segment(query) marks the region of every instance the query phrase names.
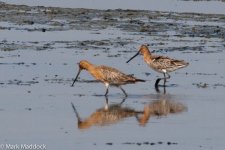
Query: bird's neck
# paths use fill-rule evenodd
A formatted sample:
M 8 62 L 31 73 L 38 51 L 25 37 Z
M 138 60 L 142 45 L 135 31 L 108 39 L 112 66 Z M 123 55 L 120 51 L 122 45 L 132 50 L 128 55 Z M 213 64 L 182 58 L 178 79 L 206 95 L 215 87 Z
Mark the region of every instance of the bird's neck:
M 90 63 L 89 63 L 85 65 L 85 69 L 90 72 L 93 70 L 94 70 L 95 67 L 96 66 Z
M 145 61 L 151 61 L 152 60 L 152 56 L 150 52 L 149 51 L 145 51 L 145 53 L 143 55 Z

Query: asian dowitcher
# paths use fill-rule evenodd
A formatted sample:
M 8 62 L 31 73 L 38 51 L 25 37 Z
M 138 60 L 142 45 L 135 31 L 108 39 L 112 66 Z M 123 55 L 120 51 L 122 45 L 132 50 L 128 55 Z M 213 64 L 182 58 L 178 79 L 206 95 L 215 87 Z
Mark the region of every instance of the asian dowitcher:
M 127 84 L 132 84 L 138 82 L 145 82 L 145 80 L 140 79 L 136 78 L 131 75 L 127 75 L 118 70 L 114 68 L 102 65 L 101 66 L 97 66 L 93 64 L 92 64 L 86 60 L 83 60 L 79 62 L 79 70 L 73 82 L 72 87 L 76 81 L 79 75 L 82 70 L 87 70 L 95 79 L 104 83 L 106 87 L 105 97 L 106 95 L 107 97 L 109 86 L 113 86 L 117 87 L 121 89 L 125 96 L 127 96 L 126 92 L 125 91 L 121 86 Z
M 157 88 L 160 81 L 161 80 L 163 79 L 164 81 L 164 85 L 165 87 L 166 80 L 170 78 L 169 72 L 172 72 L 178 69 L 186 67 L 190 63 L 183 61 L 185 60 L 179 60 L 170 58 L 165 56 L 155 55 L 152 54 L 146 45 L 141 45 L 138 52 L 132 57 L 127 61 L 127 63 L 137 56 L 138 54 L 143 55 L 144 60 L 148 65 L 150 67 L 154 70 L 160 73 L 163 73 L 164 77 L 165 78 L 158 78 L 155 83 L 155 87 Z M 167 74 L 167 78 L 166 76 Z

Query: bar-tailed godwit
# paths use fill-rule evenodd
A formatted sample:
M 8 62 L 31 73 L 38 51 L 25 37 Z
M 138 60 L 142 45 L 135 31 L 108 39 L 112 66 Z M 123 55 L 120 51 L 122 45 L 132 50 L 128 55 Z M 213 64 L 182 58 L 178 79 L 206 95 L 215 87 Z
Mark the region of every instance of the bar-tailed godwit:
M 164 79 L 164 85 L 165 87 L 166 80 L 170 78 L 170 75 L 168 73 L 184 67 L 188 66 L 189 63 L 184 61 L 185 60 L 178 60 L 174 59 L 164 56 L 154 55 L 151 53 L 146 45 L 141 45 L 141 46 L 138 52 L 132 57 L 127 61 L 127 63 L 140 54 L 143 55 L 144 59 L 144 60 L 149 66 L 150 67 L 154 70 L 160 73 L 163 73 L 164 77 L 165 78 L 158 78 L 155 83 L 155 87 L 158 87 L 158 83 L 159 83 L 161 79 Z M 167 78 L 166 76 L 167 73 Z
M 87 70 L 95 79 L 104 83 L 106 87 L 106 90 L 105 97 L 108 93 L 109 86 L 113 86 L 117 87 L 121 89 L 125 96 L 127 96 L 126 92 L 125 91 L 121 86 L 127 84 L 132 84 L 138 82 L 145 82 L 145 80 L 140 79 L 136 78 L 131 75 L 127 75 L 118 70 L 114 68 L 102 65 L 101 66 L 97 66 L 93 64 L 92 64 L 86 60 L 83 60 L 79 62 L 79 70 L 73 82 L 72 86 L 73 86 L 77 79 L 79 75 L 82 70 Z

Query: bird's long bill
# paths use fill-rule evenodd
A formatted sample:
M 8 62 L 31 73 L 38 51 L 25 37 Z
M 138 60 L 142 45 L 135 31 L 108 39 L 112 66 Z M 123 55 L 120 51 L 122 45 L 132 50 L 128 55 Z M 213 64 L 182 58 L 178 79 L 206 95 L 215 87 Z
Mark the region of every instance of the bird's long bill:
M 134 56 L 129 59 L 126 63 L 128 63 L 134 58 L 138 55 L 139 55 L 139 50 Z
M 79 70 L 71 86 L 74 86 L 74 84 L 76 81 L 81 71 L 80 67 Z

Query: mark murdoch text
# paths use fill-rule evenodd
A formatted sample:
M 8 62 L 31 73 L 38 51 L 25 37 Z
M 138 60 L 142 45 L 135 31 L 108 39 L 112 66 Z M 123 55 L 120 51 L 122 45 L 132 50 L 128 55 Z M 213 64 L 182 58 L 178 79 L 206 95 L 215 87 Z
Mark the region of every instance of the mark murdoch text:
M 1 146 L 2 144 L 1 148 L 3 148 L 5 150 L 9 149 L 10 150 L 17 150 L 15 149 L 24 150 L 46 150 L 47 148 L 48 147 L 44 144 L 4 144 L 4 148 L 2 143 Z

